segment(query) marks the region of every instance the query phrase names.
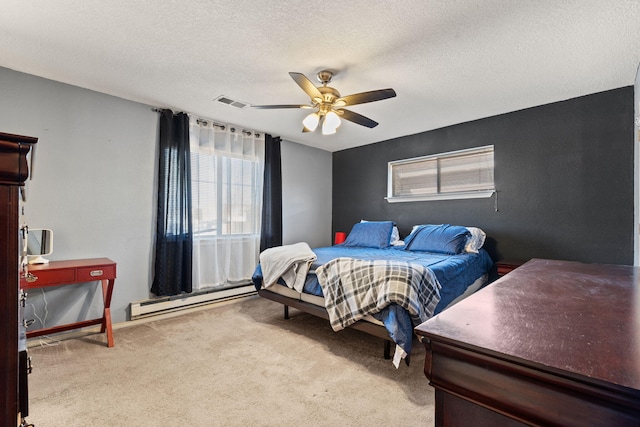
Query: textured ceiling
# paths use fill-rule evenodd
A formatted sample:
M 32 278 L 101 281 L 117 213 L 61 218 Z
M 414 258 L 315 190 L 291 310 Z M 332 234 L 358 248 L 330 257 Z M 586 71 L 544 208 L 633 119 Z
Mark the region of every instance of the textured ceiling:
M 170 108 L 276 135 L 285 139 L 331 151 L 363 145 L 471 120 L 633 84 L 640 57 L 640 0 L 445 0 L 351 1 L 195 0 L 185 1 L 75 0 L 1 0 L 0 5 L 0 66 L 163 108 Z M 301 121 L 309 111 L 296 109 L 278 110 L 237 109 L 215 101 L 220 95 L 251 104 L 307 104 L 308 98 L 287 73 L 291 71 L 302 72 L 315 82 L 315 72 L 325 68 L 337 71 L 331 84 L 343 95 L 391 87 L 398 93 L 396 98 L 350 107 L 354 111 L 381 123 L 373 130 L 345 121 L 335 135 L 303 134 Z

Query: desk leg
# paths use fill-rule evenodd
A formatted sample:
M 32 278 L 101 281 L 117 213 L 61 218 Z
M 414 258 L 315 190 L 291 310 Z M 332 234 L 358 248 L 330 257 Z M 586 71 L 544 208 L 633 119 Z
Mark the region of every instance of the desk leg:
M 102 321 L 101 332 L 102 333 L 106 332 L 107 335 L 108 347 L 113 347 L 114 345 L 110 307 L 114 283 L 115 279 L 111 279 L 107 280 L 102 280 L 102 286 L 104 306 L 103 319 Z

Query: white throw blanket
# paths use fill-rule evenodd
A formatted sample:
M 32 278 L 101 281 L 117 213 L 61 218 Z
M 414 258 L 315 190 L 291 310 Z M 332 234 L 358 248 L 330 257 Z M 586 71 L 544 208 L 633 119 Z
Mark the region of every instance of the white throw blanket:
M 272 286 L 281 277 L 287 286 L 299 292 L 302 292 L 306 277 L 312 264 L 317 258 L 316 254 L 313 252 L 307 243 L 301 242 L 300 243 L 270 248 L 263 251 L 260 255 L 260 263 L 263 275 L 263 284 L 265 288 Z

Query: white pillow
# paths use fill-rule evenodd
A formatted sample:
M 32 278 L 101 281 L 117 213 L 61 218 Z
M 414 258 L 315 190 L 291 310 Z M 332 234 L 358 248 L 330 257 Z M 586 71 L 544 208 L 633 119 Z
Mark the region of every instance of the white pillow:
M 393 245 L 397 244 L 400 239 L 399 236 L 399 232 L 397 226 L 394 225 L 392 231 L 391 237 L 390 240 L 390 244 Z
M 486 238 L 486 233 L 482 230 L 476 227 L 466 227 L 472 235 L 469 237 L 465 246 L 465 251 L 469 253 L 478 253 L 479 249 L 483 246 Z

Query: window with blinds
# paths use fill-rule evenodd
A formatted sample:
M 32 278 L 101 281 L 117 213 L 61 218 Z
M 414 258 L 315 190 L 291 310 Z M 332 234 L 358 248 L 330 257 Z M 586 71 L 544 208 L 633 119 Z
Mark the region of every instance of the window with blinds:
M 207 129 L 200 130 L 200 139 L 205 141 L 193 147 L 191 152 L 192 216 L 194 233 L 197 237 L 218 236 L 256 235 L 259 233 L 261 200 L 259 163 L 252 138 L 229 134 L 223 131 L 209 130 L 214 136 L 207 135 Z M 214 149 L 209 148 L 213 140 Z
M 495 192 L 494 179 L 494 146 L 482 147 L 390 162 L 388 164 L 388 184 L 387 199 L 389 203 L 398 202 L 489 197 Z

